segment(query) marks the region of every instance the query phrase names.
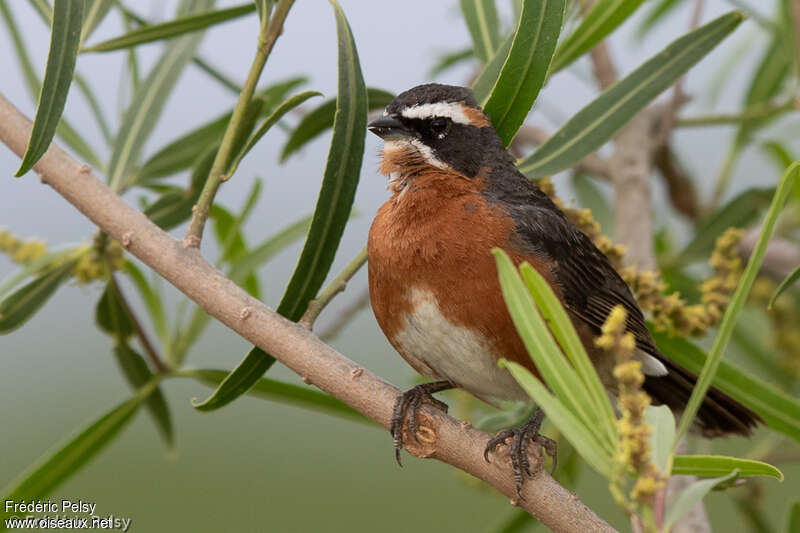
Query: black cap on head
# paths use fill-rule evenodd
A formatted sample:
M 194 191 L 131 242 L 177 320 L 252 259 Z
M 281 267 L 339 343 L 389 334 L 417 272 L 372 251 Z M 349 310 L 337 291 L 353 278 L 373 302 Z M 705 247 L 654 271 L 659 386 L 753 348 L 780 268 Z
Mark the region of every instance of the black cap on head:
M 388 114 L 398 113 L 403 109 L 411 106 L 443 102 L 462 102 L 469 107 L 478 108 L 478 104 L 469 88 L 433 83 L 417 86 L 401 93 L 387 106 L 386 110 Z

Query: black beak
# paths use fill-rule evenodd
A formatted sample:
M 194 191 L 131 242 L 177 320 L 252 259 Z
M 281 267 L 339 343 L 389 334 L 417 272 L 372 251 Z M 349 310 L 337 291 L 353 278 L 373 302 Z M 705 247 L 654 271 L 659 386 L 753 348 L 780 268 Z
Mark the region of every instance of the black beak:
M 393 138 L 409 136 L 409 132 L 401 122 L 392 116 L 384 116 L 377 119 L 368 124 L 368 129 L 373 133 L 385 140 Z

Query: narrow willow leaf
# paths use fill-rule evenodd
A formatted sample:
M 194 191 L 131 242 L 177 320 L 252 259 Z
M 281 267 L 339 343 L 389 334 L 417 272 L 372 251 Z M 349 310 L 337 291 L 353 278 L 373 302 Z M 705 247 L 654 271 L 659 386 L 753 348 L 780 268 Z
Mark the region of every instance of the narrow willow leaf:
M 494 54 L 500 43 L 499 26 L 499 20 L 496 6 L 494 0 L 460 0 L 461 11 L 473 41 L 475 54 L 481 63 L 486 63 Z
M 40 273 L 38 277 L 6 296 L 0 303 L 0 335 L 7 334 L 20 327 L 33 316 L 71 275 L 76 263 L 75 258 L 60 265 Z
M 436 62 L 431 68 L 429 72 L 429 77 L 434 77 L 462 62 L 466 61 L 475 57 L 475 54 L 472 48 L 468 48 L 461 50 L 446 54 L 438 58 Z
M 710 455 L 675 455 L 671 475 L 692 475 L 704 477 L 713 477 L 726 476 L 735 470 L 739 470 L 739 476 L 743 477 L 758 476 L 766 476 L 774 478 L 781 482 L 785 479 L 783 473 L 777 468 L 772 465 L 759 461 L 724 456 Z
M 150 25 L 134 30 L 123 35 L 82 49 L 81 53 L 100 52 L 105 52 L 128 48 L 155 41 L 174 38 L 189 33 L 198 31 L 254 12 L 256 8 L 252 1 L 237 6 L 193 14 L 175 19 L 161 24 Z
M 237 259 L 230 269 L 229 276 L 234 281 L 242 280 L 245 276 L 254 271 L 288 246 L 307 234 L 312 219 L 312 215 L 308 215 L 283 228 L 260 244 L 251 248 L 245 255 Z
M 592 7 L 572 34 L 564 40 L 557 51 L 551 68 L 554 73 L 570 64 L 579 57 L 590 50 L 599 42 L 611 33 L 620 25 L 642 4 L 643 0 L 598 0 Z
M 652 432 L 649 438 L 649 442 L 651 453 L 651 459 L 654 464 L 662 474 L 670 474 L 667 471 L 668 467 L 676 430 L 676 426 L 675 419 L 670 409 L 666 405 L 655 406 L 649 405 L 645 411 L 645 423 L 652 428 Z M 672 474 L 675 474 L 673 465 Z
M 165 146 L 147 160 L 137 174 L 137 182 L 147 182 L 154 179 L 174 174 L 190 167 L 198 161 L 198 154 L 202 154 L 206 149 L 219 144 L 232 114 L 232 109 L 217 118 L 203 124 L 176 139 Z M 260 113 L 271 112 L 277 104 L 284 99 L 288 92 L 307 81 L 305 77 L 294 77 L 274 84 L 263 90 L 256 93 L 253 98 L 264 102 Z
M 735 470 L 727 475 L 722 477 L 699 481 L 695 482 L 678 494 L 676 500 L 669 505 L 666 514 L 664 526 L 664 531 L 670 531 L 672 525 L 689 513 L 714 487 L 722 483 L 736 478 L 739 470 Z
M 768 205 L 775 192 L 775 188 L 752 188 L 744 191 L 732 199 L 724 206 L 718 209 L 699 223 L 694 237 L 679 254 L 677 262 L 681 264 L 689 264 L 699 261 L 707 260 L 714 248 L 716 239 L 729 228 L 734 227 L 742 228 L 751 225 L 757 221 L 761 213 Z
M 661 0 L 658 4 L 654 5 L 652 9 L 643 17 L 636 31 L 637 38 L 642 39 L 651 29 L 664 20 L 669 14 L 673 12 L 675 8 L 681 5 L 680 0 Z
M 718 18 L 676 40 L 663 50 L 608 89 L 571 118 L 561 129 L 537 149 L 534 153 L 519 164 L 520 170 L 530 177 L 546 176 L 570 167 L 586 155 L 596 150 L 606 142 L 635 115 L 664 90 L 670 86 L 691 67 L 711 51 L 740 24 L 744 17 L 741 12 L 735 11 Z
M 516 34 L 513 31 L 502 43 L 489 62 L 484 67 L 472 85 L 473 94 L 479 104 L 483 107 L 486 103 L 499 76 L 508 56 Z
M 800 279 L 800 265 L 795 270 L 788 275 L 780 284 L 771 298 L 768 307 L 771 310 L 775 302 L 782 293 L 789 288 L 794 284 Z
M 19 32 L 20 27 L 15 20 L 7 2 L 0 2 L 0 14 L 5 22 L 12 40 L 16 54 L 19 60 L 28 91 L 33 99 L 38 99 L 41 92 L 42 87 L 29 56 L 25 45 Z M 63 116 L 56 127 L 56 132 L 66 145 L 74 151 L 89 164 L 100 169 L 104 168 L 100 159 L 94 152 L 90 146 L 70 124 Z
M 81 46 L 85 41 L 94 31 L 103 20 L 110 10 L 114 3 L 114 0 L 86 0 L 88 3 L 85 12 L 83 24 L 80 39 Z
M 109 281 L 100 299 L 96 305 L 95 312 L 95 320 L 100 329 L 120 342 L 128 339 L 134 332 L 134 327 L 128 314 L 122 303 L 117 287 L 113 281 Z
M 773 386 L 753 376 L 751 372 L 746 372 L 723 360 L 713 380 L 713 385 L 761 416 L 770 428 L 800 442 L 800 399 L 796 399 Z M 690 342 L 680 337 L 671 337 L 665 333 L 654 332 L 654 338 L 661 353 L 693 373 L 698 375 L 707 359 L 705 352 Z
M 130 347 L 127 343 L 123 342 L 114 346 L 114 355 L 126 379 L 134 390 L 139 390 L 155 379 L 142 356 Z M 168 447 L 172 447 L 174 440 L 174 431 L 170 412 L 166 400 L 160 387 L 156 386 L 152 393 L 147 397 L 145 405 L 158 431 Z
M 615 415 L 607 394 L 593 365 L 571 321 L 563 307 L 549 285 L 539 273 L 527 263 L 523 263 L 520 267 L 520 273 L 532 297 L 562 349 L 569 359 L 580 378 L 586 390 L 591 397 L 590 401 L 594 408 L 600 411 L 597 418 L 611 443 L 616 443 Z
M 574 413 L 577 418 L 598 443 L 611 453 L 616 441 L 616 433 L 612 424 L 609 428 L 608 420 L 604 420 L 605 410 L 596 408 L 593 396 L 583 383 L 581 378 L 566 360 L 547 327 L 528 289 L 507 254 L 501 250 L 494 249 L 500 284 L 506 305 L 516 328 L 536 368 L 549 388 L 563 405 Z
M 116 139 L 108 170 L 108 181 L 113 189 L 118 190 L 124 187 L 138 161 L 143 146 L 153 129 L 170 94 L 188 61 L 193 57 L 194 53 L 204 34 L 182 36 L 169 45 L 147 77 L 138 87 L 125 114 Z M 214 0 L 199 0 L 193 3 L 196 10 L 209 9 Z
M 35 500 L 48 494 L 85 464 L 110 443 L 119 432 L 132 418 L 142 403 L 156 389 L 156 382 L 151 382 L 140 390 L 135 396 L 119 405 L 92 423 L 76 435 L 69 438 L 54 450 L 49 452 L 0 492 L 3 500 L 19 501 L 26 500 Z M 0 513 L 6 514 L 4 510 L 0 509 Z
M 336 109 L 336 99 L 331 99 L 324 102 L 304 116 L 292 132 L 282 150 L 280 160 L 282 162 L 309 142 L 333 126 Z M 384 90 L 368 87 L 367 92 L 368 110 L 382 109 L 392 101 L 394 95 Z
M 508 146 L 525 119 L 534 103 L 544 82 L 558 39 L 565 12 L 566 0 L 524 0 L 523 9 L 511 48 L 498 78 L 484 107 L 484 111 L 491 117 L 494 126 L 503 141 L 504 146 Z
M 126 261 L 125 266 L 125 270 L 131 280 L 136 288 L 141 298 L 144 303 L 153 326 L 160 340 L 165 344 L 168 337 L 167 332 L 168 326 L 161 298 L 157 291 L 151 287 L 144 275 L 132 261 Z
M 112 145 L 113 141 L 113 135 L 100 103 L 97 99 L 87 81 L 80 74 L 76 73 L 74 79 L 75 83 L 87 102 L 98 126 L 106 142 Z
M 55 0 L 49 52 L 42 86 L 39 96 L 36 113 L 27 147 L 20 166 L 14 175 L 19 177 L 28 172 L 44 154 L 50 145 L 63 112 L 74 72 L 83 16 L 84 0 Z
M 733 332 L 738 315 L 748 296 L 751 288 L 760 268 L 769 241 L 780 213 L 792 189 L 794 182 L 800 174 L 800 162 L 794 162 L 783 174 L 763 224 L 758 240 L 735 292 L 726 310 L 711 349 L 682 416 L 675 444 L 686 434 L 702 402 L 721 361 L 723 353 Z
M 0 299 L 2 299 L 6 294 L 28 278 L 56 267 L 64 262 L 69 260 L 68 257 L 78 257 L 84 249 L 71 247 L 64 249 L 54 251 L 47 253 L 38 259 L 24 266 L 0 282 Z
M 503 360 L 503 364 L 534 401 L 545 413 L 548 419 L 564 436 L 593 469 L 605 477 L 610 477 L 612 466 L 611 453 L 600 444 L 584 423 L 576 417 L 573 411 L 567 407 L 547 390 L 548 389 L 524 367 L 516 363 Z
M 248 140 L 246 144 L 243 148 L 236 156 L 229 169 L 225 174 L 229 177 L 233 175 L 244 157 L 269 130 L 275 124 L 288 112 L 310 98 L 316 96 L 322 96 L 322 94 L 316 91 L 305 91 L 289 98 L 278 106 L 264 121 Z
M 790 506 L 785 522 L 784 533 L 800 533 L 800 502 L 796 502 Z
M 295 270 L 277 309 L 278 313 L 293 321 L 298 320 L 306 309 L 309 301 L 315 297 L 329 271 L 350 213 L 361 168 L 366 131 L 367 111 L 367 94 L 362 75 L 355 43 L 348 23 L 338 3 L 331 1 L 336 19 L 338 43 L 338 89 L 332 139 L 321 188 L 308 234 Z M 208 399 L 194 407 L 203 410 L 216 409 L 232 401 L 252 386 L 274 362 L 274 358 L 255 346 Z
M 281 403 L 372 425 L 372 421 L 339 400 L 327 394 L 306 387 L 285 383 L 267 378 L 261 378 L 247 391 L 248 395 L 262 399 Z M 215 388 L 230 374 L 223 370 L 201 369 L 188 371 L 185 375 L 211 387 Z

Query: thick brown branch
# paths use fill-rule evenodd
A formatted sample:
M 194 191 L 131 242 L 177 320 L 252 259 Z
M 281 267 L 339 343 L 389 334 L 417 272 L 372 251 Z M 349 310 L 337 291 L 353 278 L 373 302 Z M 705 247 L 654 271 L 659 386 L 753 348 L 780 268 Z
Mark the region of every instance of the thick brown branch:
M 102 229 L 122 243 L 128 250 L 212 315 L 245 338 L 263 349 L 310 382 L 387 428 L 398 390 L 332 349 L 305 328 L 282 317 L 249 295 L 206 261 L 198 249 L 183 246 L 130 206 L 94 176 L 90 168 L 75 161 L 54 143 L 34 168 L 43 180 Z M 409 451 L 420 457 L 432 457 L 452 465 L 488 483 L 509 498 L 516 498 L 515 484 L 507 460 L 496 459 L 490 465 L 483 460 L 482 452 L 490 436 L 426 406 L 422 423 L 430 429 L 423 443 L 417 445 L 411 438 Z M 615 531 L 541 468 L 526 482 L 519 505 L 536 517 L 554 532 Z M 23 154 L 31 131 L 31 122 L 0 94 L 0 140 L 18 155 Z

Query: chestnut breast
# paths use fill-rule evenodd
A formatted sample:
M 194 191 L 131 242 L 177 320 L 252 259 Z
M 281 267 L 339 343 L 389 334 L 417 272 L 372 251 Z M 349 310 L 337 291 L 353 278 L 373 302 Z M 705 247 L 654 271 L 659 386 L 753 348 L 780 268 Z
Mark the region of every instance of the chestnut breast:
M 516 263 L 528 261 L 548 279 L 552 279 L 549 269 L 534 258 L 521 255 L 508 243 L 516 226 L 501 205 L 491 203 L 481 194 L 486 182 L 480 177 L 469 179 L 449 170 L 431 168 L 410 178 L 396 187 L 393 196 L 379 209 L 370 231 L 368 244 L 370 297 L 376 319 L 393 346 L 421 374 L 437 379 L 447 379 L 482 398 L 525 399 L 526 395 L 506 371 L 497 368 L 497 359 L 501 357 L 516 361 L 535 370 L 505 306 L 491 249 L 497 247 L 505 249 Z

